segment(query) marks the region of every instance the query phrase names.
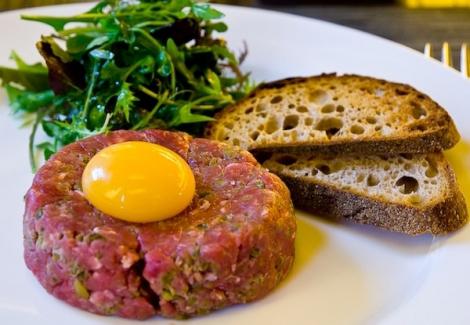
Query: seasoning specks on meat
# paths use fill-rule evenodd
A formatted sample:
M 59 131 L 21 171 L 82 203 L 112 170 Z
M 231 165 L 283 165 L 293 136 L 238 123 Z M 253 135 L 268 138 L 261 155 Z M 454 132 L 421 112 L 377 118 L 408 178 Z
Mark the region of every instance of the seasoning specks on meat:
M 26 209 L 24 218 L 25 262 L 48 292 L 72 305 L 95 313 L 141 319 L 157 315 L 176 318 L 193 316 L 231 305 L 248 302 L 265 296 L 284 278 L 291 267 L 294 256 L 295 220 L 288 190 L 278 178 L 260 167 L 251 154 L 217 142 L 201 139 L 194 139 L 183 133 L 153 130 L 141 131 L 118 131 L 85 139 L 68 146 L 55 155 L 39 170 L 26 197 Z M 191 205 L 177 216 L 160 222 L 141 224 L 129 223 L 112 218 L 95 209 L 82 195 L 80 180 L 85 165 L 96 152 L 112 144 L 125 141 L 147 141 L 165 146 L 176 152 L 188 162 L 196 178 L 196 195 Z

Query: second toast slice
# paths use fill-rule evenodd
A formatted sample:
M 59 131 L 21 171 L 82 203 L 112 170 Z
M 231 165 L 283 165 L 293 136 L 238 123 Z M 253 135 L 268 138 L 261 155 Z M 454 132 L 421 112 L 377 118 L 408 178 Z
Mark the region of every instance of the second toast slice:
M 414 235 L 425 233 L 440 234 L 451 232 L 463 226 L 468 219 L 465 201 L 457 185 L 454 173 L 442 153 L 416 154 L 406 154 L 390 156 L 347 156 L 339 157 L 314 155 L 310 154 L 296 155 L 276 153 L 262 163 L 265 167 L 282 178 L 289 187 L 295 205 L 308 211 L 342 220 L 348 220 L 358 223 L 374 225 L 389 230 Z

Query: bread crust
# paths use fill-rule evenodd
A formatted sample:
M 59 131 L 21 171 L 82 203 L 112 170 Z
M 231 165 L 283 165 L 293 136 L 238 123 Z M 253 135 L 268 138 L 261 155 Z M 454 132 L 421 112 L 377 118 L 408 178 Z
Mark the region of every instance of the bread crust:
M 320 154 L 330 154 L 334 155 L 343 154 L 388 154 L 411 153 L 420 153 L 437 152 L 451 148 L 459 141 L 460 137 L 452 121 L 447 129 L 440 129 L 421 135 L 406 138 L 394 139 L 372 140 L 354 140 L 332 141 L 328 143 L 308 144 L 304 144 L 293 142 L 281 145 L 273 144 L 247 148 L 253 153 L 265 153 L 282 152 L 295 154 L 296 153 L 314 152 Z
M 244 100 L 221 111 L 215 116 L 216 120 L 206 126 L 205 137 L 216 139 L 225 122 L 231 121 L 230 117 L 238 117 L 232 125 L 237 137 L 247 137 L 251 136 L 238 130 L 237 121 L 255 99 L 275 96 L 277 89 L 281 95 L 284 87 L 315 81 L 331 81 L 331 85 L 345 83 L 359 80 L 365 84 L 370 83 L 372 88 L 391 87 L 393 94 L 384 104 L 393 106 L 394 95 L 413 94 L 419 105 L 426 104 L 430 110 L 426 118 L 417 117 L 412 123 L 401 129 L 394 135 L 359 137 L 350 136 L 341 138 L 333 136 L 327 138 L 314 138 L 310 141 L 273 141 L 264 143 L 249 141 L 247 147 L 258 158 L 281 152 L 294 155 L 308 153 L 334 155 L 387 155 L 411 153 L 425 153 L 438 152 L 452 147 L 459 141 L 460 137 L 453 121 L 446 111 L 428 96 L 408 85 L 352 74 L 339 76 L 334 73 L 310 77 L 295 77 L 262 84 Z M 450 165 L 446 164 L 445 171 L 448 187 L 440 200 L 418 206 L 406 203 L 393 203 L 383 199 L 377 199 L 329 185 L 308 178 L 294 177 L 281 171 L 271 171 L 279 175 L 289 187 L 295 206 L 313 213 L 338 220 L 349 220 L 357 223 L 373 225 L 388 230 L 413 235 L 428 233 L 437 235 L 455 231 L 467 223 L 468 214 L 464 198 L 459 189 Z M 399 109 L 396 115 L 403 114 Z
M 428 233 L 435 235 L 440 235 L 455 231 L 467 223 L 468 215 L 464 198 L 458 188 L 452 171 L 449 166 L 447 171 L 450 182 L 450 189 L 439 203 L 421 208 L 403 204 L 392 203 L 368 197 L 309 180 L 277 173 L 290 189 L 292 198 L 295 206 L 306 211 L 338 221 L 348 220 L 356 223 L 376 226 L 388 230 L 413 235 Z
M 253 98 L 261 97 L 270 91 L 283 88 L 290 85 L 300 84 L 317 79 L 322 80 L 338 79 L 339 80 L 358 79 L 364 82 L 370 82 L 374 84 L 381 84 L 392 87 L 398 91 L 413 93 L 434 107 L 436 116 L 426 119 L 427 126 L 421 130 L 424 125 L 422 121 L 418 120 L 415 125 L 418 130 L 410 131 L 404 130 L 400 135 L 369 138 L 355 138 L 337 139 L 333 137 L 327 141 L 320 140 L 306 141 L 298 141 L 262 143 L 253 142 L 246 148 L 254 153 L 259 152 L 278 152 L 295 153 L 309 151 L 320 153 L 343 154 L 353 153 L 364 154 L 425 153 L 445 150 L 454 146 L 459 141 L 460 136 L 452 119 L 443 108 L 429 97 L 410 86 L 405 84 L 386 81 L 385 80 L 351 74 L 337 76 L 336 73 L 307 77 L 296 77 L 284 79 L 262 84 L 244 100 L 221 111 L 215 117 L 215 121 L 208 124 L 205 130 L 205 137 L 216 139 L 217 131 L 223 121 L 232 114 L 239 114 L 240 108 L 244 108 Z

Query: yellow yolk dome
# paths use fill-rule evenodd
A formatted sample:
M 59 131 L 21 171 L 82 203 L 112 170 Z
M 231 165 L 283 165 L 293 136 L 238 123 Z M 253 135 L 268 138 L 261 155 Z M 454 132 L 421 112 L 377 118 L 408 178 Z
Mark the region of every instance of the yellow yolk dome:
M 98 152 L 87 164 L 82 176 L 82 186 L 85 196 L 96 208 L 109 215 L 126 221 L 142 223 L 163 220 L 174 216 L 183 211 L 191 202 L 195 192 L 195 178 L 188 164 L 176 153 L 165 147 L 151 143 L 139 141 L 130 141 L 112 145 Z

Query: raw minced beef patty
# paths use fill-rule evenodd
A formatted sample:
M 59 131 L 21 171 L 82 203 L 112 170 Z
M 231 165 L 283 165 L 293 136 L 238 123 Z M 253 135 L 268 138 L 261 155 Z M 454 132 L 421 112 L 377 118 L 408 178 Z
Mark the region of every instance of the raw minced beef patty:
M 285 277 L 292 265 L 294 257 L 295 219 L 288 189 L 278 178 L 261 167 L 249 153 L 218 142 L 191 138 L 188 134 L 154 130 L 140 131 L 118 131 L 103 135 L 94 136 L 67 146 L 49 160 L 38 172 L 26 197 L 26 209 L 24 217 L 24 256 L 27 265 L 47 291 L 70 304 L 94 313 L 142 319 L 158 314 L 167 317 L 184 317 L 204 313 L 230 305 L 248 302 L 265 296 Z M 125 141 L 147 141 L 165 146 L 181 155 L 191 165 L 196 181 L 196 194 L 190 206 L 177 216 L 163 221 L 144 224 L 130 223 L 113 218 L 97 210 L 85 198 L 81 190 L 81 175 L 89 159 L 100 150 L 110 145 Z

